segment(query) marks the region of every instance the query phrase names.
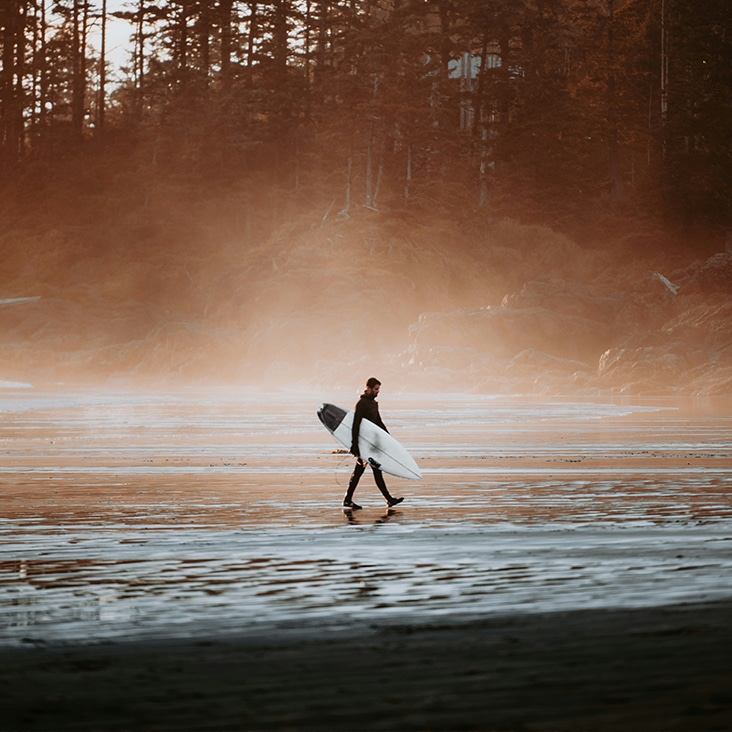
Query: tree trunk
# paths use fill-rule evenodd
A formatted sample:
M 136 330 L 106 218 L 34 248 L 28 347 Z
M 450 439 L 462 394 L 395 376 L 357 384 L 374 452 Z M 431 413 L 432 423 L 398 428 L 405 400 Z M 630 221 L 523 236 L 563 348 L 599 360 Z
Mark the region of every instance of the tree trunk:
M 96 133 L 100 136 L 103 134 L 105 119 L 106 97 L 106 43 L 107 21 L 107 0 L 102 0 L 101 17 L 101 41 L 99 65 L 99 89 L 97 107 Z
M 372 122 L 369 129 L 367 146 L 366 169 L 366 177 L 365 184 L 366 188 L 365 195 L 365 206 L 369 208 L 372 206 L 372 181 L 373 159 L 373 124 Z
M 210 69 L 210 45 L 211 23 L 209 3 L 205 0 L 202 4 L 198 21 L 199 29 L 198 35 L 200 48 L 200 67 L 201 75 L 207 85 Z
M 138 118 L 142 114 L 144 91 L 144 56 L 145 52 L 144 33 L 145 0 L 139 0 L 137 17 L 136 48 L 137 53 L 135 58 L 136 78 L 137 83 L 136 96 L 137 112 Z
M 0 78 L 0 142 L 4 162 L 11 167 L 17 162 L 22 152 L 24 127 L 23 120 L 23 60 L 25 43 L 24 32 L 25 18 L 24 7 L 25 3 L 20 0 L 9 0 L 5 5 L 0 16 L 0 21 L 4 29 L 2 41 L 2 74 Z
M 660 18 L 661 34 L 661 58 L 660 81 L 660 108 L 661 130 L 661 139 L 662 159 L 666 160 L 666 129 L 668 113 L 668 75 L 669 67 L 668 44 L 668 33 L 666 17 L 666 0 L 661 0 Z
M 184 80 L 188 64 L 188 9 L 186 4 L 182 4 L 179 19 L 179 27 L 178 46 L 176 51 L 178 67 L 181 72 L 180 78 Z
M 39 124 L 42 130 L 46 128 L 46 114 L 47 116 L 46 104 L 48 96 L 48 79 L 47 56 L 46 35 L 47 31 L 46 12 L 46 0 L 41 0 L 40 35 L 40 59 L 36 61 L 36 71 L 39 75 L 39 97 L 38 101 L 39 117 Z
M 480 66 L 478 78 L 478 84 L 473 104 L 474 110 L 473 123 L 471 133 L 474 138 L 478 136 L 479 132 L 482 127 L 483 107 L 483 99 L 485 91 L 485 78 L 487 66 L 487 60 L 489 40 L 489 30 L 487 27 L 484 31 L 481 47 L 481 53 Z
M 86 10 L 88 6 L 87 0 L 74 0 L 72 14 L 72 131 L 75 138 L 79 141 L 83 135 L 84 111 L 84 101 L 86 88 L 85 67 Z
M 480 184 L 479 197 L 479 208 L 487 208 L 490 202 L 490 198 L 489 177 L 488 172 L 491 168 L 491 162 L 489 158 L 489 136 L 490 132 L 487 126 L 482 127 L 481 153 L 479 177 Z
M 17 66 L 15 84 L 15 121 L 14 128 L 16 132 L 18 158 L 22 157 L 25 150 L 25 123 L 24 119 L 26 94 L 24 84 L 26 71 L 25 66 L 26 39 L 25 34 L 28 6 L 27 0 L 20 0 L 16 40 Z
M 608 120 L 608 157 L 610 184 L 610 197 L 612 201 L 618 201 L 622 198 L 623 190 L 623 183 L 620 157 L 619 134 L 617 116 L 617 99 L 615 70 L 614 9 L 614 0 L 609 0 L 608 9 L 608 68 L 609 72 L 607 86 Z
M 325 66 L 326 51 L 327 45 L 327 29 L 329 10 L 328 0 L 319 0 L 318 36 L 316 69 L 321 72 Z
M 259 29 L 258 2 L 253 1 L 248 4 L 250 9 L 249 20 L 248 37 L 246 63 L 246 87 L 250 89 L 253 85 L 253 80 L 255 56 L 255 44 L 258 37 Z
M 274 25 L 274 52 L 275 78 L 278 83 L 284 83 L 287 75 L 288 53 L 287 5 L 285 0 L 276 0 L 275 4 Z
M 351 204 L 352 171 L 353 165 L 353 156 L 351 152 L 348 159 L 346 184 L 345 199 L 345 204 L 343 209 L 340 213 L 343 215 L 348 216 L 350 212 Z
M 412 147 L 411 138 L 409 138 L 407 144 L 406 176 L 404 194 L 405 202 L 409 202 L 411 193 L 412 171 Z
M 233 0 L 220 0 L 221 46 L 221 72 L 222 88 L 226 93 L 231 89 L 232 79 L 232 66 L 231 62 L 232 46 L 232 18 Z

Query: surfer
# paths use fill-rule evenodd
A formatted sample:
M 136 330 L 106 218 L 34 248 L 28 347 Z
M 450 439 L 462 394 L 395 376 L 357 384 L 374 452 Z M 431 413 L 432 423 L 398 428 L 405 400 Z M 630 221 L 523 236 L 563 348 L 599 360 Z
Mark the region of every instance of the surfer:
M 356 464 L 350 479 L 343 503 L 343 508 L 352 510 L 361 509 L 359 505 L 353 502 L 353 496 L 359 481 L 369 462 L 361 459 L 358 445 L 360 424 L 364 418 L 369 420 L 388 433 L 387 429 L 381 419 L 376 398 L 379 394 L 381 383 L 378 379 L 372 377 L 367 380 L 365 390 L 355 407 L 352 429 L 352 441 L 350 451 L 356 458 Z M 372 469 L 375 482 L 390 508 L 402 502 L 404 497 L 395 498 L 390 494 L 385 482 L 383 473 L 379 468 L 372 464 Z

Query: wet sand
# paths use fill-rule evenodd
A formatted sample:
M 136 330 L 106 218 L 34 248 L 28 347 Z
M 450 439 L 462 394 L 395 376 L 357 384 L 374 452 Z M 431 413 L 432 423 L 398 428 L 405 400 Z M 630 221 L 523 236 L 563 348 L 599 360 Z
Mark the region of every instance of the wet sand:
M 143 397 L 126 394 L 0 394 L 0 694 L 3 698 L 0 730 L 186 729 L 732 729 L 731 631 L 732 585 L 732 411 L 727 404 L 547 401 L 445 396 L 425 406 L 418 396 L 381 397 L 384 420 L 415 456 L 426 475 L 420 484 L 391 479 L 392 490 L 408 498 L 397 510 L 387 511 L 367 473 L 356 496 L 366 508 L 349 516 L 338 509 L 351 464 L 314 418 L 319 399 L 350 405 L 350 395 L 262 396 L 214 392 Z
M 133 730 L 325 729 L 648 730 L 728 730 L 732 721 L 732 694 L 730 604 L 705 606 L 502 616 L 466 623 L 407 624 L 390 627 L 364 627 L 340 633 L 284 634 L 257 638 L 231 636 L 181 641 L 136 642 L 3 653 L 4 729 L 63 730 L 94 729 Z

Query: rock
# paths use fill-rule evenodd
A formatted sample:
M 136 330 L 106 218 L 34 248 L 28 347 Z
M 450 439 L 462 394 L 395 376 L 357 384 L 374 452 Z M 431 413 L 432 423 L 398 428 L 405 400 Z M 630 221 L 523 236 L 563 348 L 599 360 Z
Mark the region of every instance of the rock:
M 671 342 L 664 346 L 649 346 L 633 348 L 611 348 L 600 357 L 598 371 L 600 377 L 618 384 L 638 382 L 650 382 L 668 387 L 674 387 L 678 385 L 689 364 L 683 352 L 683 345 L 677 342 Z
M 581 318 L 606 324 L 612 324 L 623 299 L 618 296 L 611 297 L 592 294 L 585 285 L 556 278 L 546 280 L 536 280 L 526 283 L 518 293 L 506 295 L 502 303 L 502 308 L 515 310 L 532 309 L 545 309 L 557 314 Z
M 588 363 L 580 361 L 560 358 L 532 349 L 527 349 L 513 357 L 506 368 L 506 372 L 511 375 L 542 374 L 551 373 L 565 375 L 573 375 L 579 373 L 589 373 L 591 369 Z
M 685 339 L 690 346 L 695 345 L 708 348 L 715 348 L 728 344 L 732 344 L 732 302 L 726 302 L 696 305 L 668 321 L 662 328 L 663 332 Z
M 683 285 L 682 292 L 700 292 L 706 294 L 732 294 L 732 252 L 723 252 L 714 255 L 697 267 L 692 268 L 688 281 Z
M 634 333 L 625 338 L 620 344 L 607 350 L 599 359 L 598 368 L 599 381 L 606 386 L 637 390 L 639 383 L 644 385 L 644 393 L 648 393 L 648 385 L 653 384 L 654 390 L 672 390 L 684 393 L 728 393 L 729 379 L 726 369 L 732 366 L 732 302 L 715 302 L 710 304 L 696 304 L 673 317 L 658 330 Z
M 732 395 L 732 365 L 722 366 L 714 364 L 705 367 L 690 375 L 691 376 L 689 393 L 695 396 L 727 396 Z
M 618 303 L 610 298 L 594 297 L 581 285 L 569 284 L 560 279 L 545 282 L 534 282 L 526 284 L 517 294 L 506 295 L 500 307 L 444 313 L 423 313 L 410 329 L 413 349 L 420 356 L 436 349 L 467 349 L 507 362 L 522 352 L 541 352 L 553 358 L 593 363 L 607 346 L 612 334 L 612 328 Z

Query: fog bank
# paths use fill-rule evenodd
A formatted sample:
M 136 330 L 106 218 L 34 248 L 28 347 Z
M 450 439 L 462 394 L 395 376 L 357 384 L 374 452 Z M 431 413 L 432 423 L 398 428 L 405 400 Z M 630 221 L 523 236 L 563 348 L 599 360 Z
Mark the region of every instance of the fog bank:
M 510 221 L 461 220 L 436 213 L 358 211 L 346 217 L 327 207 L 286 217 L 275 227 L 258 226 L 252 209 L 222 208 L 204 200 L 186 206 L 173 191 L 159 192 L 156 206 L 127 212 L 105 197 L 100 210 L 73 225 L 73 204 L 62 215 L 51 210 L 40 223 L 22 219 L 2 237 L 3 268 L 0 283 L 0 344 L 3 350 L 0 380 L 38 385 L 67 384 L 305 384 L 322 386 L 352 384 L 375 372 L 399 390 L 442 388 L 490 393 L 535 393 L 728 394 L 732 392 L 732 254 L 699 255 L 670 244 L 660 233 L 634 232 L 632 225 L 603 239 L 596 229 L 591 242 L 569 237 L 546 227 Z

